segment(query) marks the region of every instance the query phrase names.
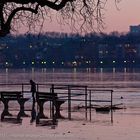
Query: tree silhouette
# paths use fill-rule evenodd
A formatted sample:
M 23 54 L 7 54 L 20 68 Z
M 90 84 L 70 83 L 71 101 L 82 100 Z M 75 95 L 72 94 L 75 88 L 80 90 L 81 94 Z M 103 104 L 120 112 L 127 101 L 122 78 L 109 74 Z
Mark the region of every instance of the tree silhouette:
M 21 25 L 22 23 L 25 27 L 26 26 L 28 25 L 29 29 L 35 29 L 36 25 L 42 27 L 42 25 L 47 16 L 51 18 L 50 12 L 53 10 L 58 11 L 60 15 L 59 20 L 60 24 L 64 22 L 68 24 L 76 29 L 77 26 L 80 26 L 81 31 L 84 31 L 91 30 L 95 29 L 95 25 L 97 25 L 96 27 L 102 26 L 103 22 L 102 15 L 102 9 L 103 11 L 105 5 L 108 0 L 0 0 L 0 37 L 6 36 L 11 31 L 16 31 Z M 115 2 L 119 2 L 121 0 L 114 0 Z

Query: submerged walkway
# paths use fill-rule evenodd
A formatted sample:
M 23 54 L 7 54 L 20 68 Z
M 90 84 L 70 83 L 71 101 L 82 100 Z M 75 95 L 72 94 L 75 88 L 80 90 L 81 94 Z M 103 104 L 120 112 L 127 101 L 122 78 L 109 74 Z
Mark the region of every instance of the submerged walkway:
M 53 125 L 57 125 L 58 119 L 69 119 L 69 120 L 73 119 L 72 112 L 73 114 L 73 107 L 77 105 L 77 113 L 80 108 L 84 109 L 85 119 L 87 120 L 91 120 L 92 118 L 92 110 L 101 111 L 110 112 L 111 116 L 111 122 L 113 122 L 113 115 L 112 111 L 113 101 L 113 90 L 107 90 L 95 89 L 91 87 L 78 85 L 69 85 L 47 84 L 36 84 L 37 88 L 36 97 L 36 102 L 31 102 L 31 98 L 30 85 L 28 84 L 8 84 L 10 85 L 1 84 L 0 87 L 0 101 L 2 105 L 3 103 L 3 110 L 1 114 L 1 121 L 6 121 L 9 119 L 13 118 L 11 112 L 10 114 L 9 107 L 12 105 L 17 104 L 15 103 L 16 101 L 19 105 L 19 111 L 17 114 L 16 120 L 20 122 L 23 117 L 31 117 L 31 123 L 35 121 L 37 123 L 35 124 L 40 124 L 42 120 L 46 120 L 50 121 Z M 27 111 L 25 106 L 27 102 L 30 102 L 30 107 L 31 115 L 27 115 L 26 112 Z M 62 106 L 64 106 L 67 113 L 67 116 L 63 116 L 63 114 L 61 110 Z M 46 113 L 46 108 L 44 112 L 44 109 L 46 107 L 48 111 Z

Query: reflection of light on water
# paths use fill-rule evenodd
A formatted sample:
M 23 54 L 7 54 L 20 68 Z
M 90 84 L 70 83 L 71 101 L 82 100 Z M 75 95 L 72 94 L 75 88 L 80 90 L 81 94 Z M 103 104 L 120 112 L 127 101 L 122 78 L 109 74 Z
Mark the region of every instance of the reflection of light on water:
M 6 73 L 8 73 L 8 68 L 5 69 Z
M 24 69 L 23 67 L 22 70 L 25 74 L 26 70 L 25 67 Z
M 77 73 L 77 68 L 74 68 L 73 71 L 73 77 L 74 83 L 76 81 Z
M 44 68 L 44 72 L 46 73 L 46 68 Z
M 9 77 L 8 72 L 8 68 L 5 69 L 6 74 L 6 78 L 5 81 L 6 79 L 6 84 L 7 84 L 9 80 L 8 79 Z
M 77 69 L 75 68 L 73 70 L 75 74 L 77 71 Z
M 46 77 L 47 79 L 46 74 L 46 68 L 42 68 L 41 70 L 42 76 L 42 81 L 46 81 Z
M 86 68 L 86 72 L 89 73 L 91 72 L 91 68 Z
M 100 68 L 100 73 L 103 73 L 103 68 Z
M 28 82 L 29 78 L 35 78 L 32 80 L 34 80 L 38 83 L 46 83 L 48 82 L 64 84 L 80 84 L 84 85 L 84 84 L 95 87 L 96 88 L 101 88 L 106 89 L 104 88 L 112 89 L 116 92 L 114 92 L 115 97 L 117 93 L 119 101 L 121 96 L 125 96 L 124 97 L 123 101 L 132 102 L 130 103 L 136 102 L 140 102 L 140 98 L 133 98 L 133 102 L 130 100 L 126 100 L 126 94 L 128 98 L 128 99 L 132 99 L 132 96 L 128 96 L 131 94 L 135 95 L 136 93 L 138 96 L 140 89 L 140 69 L 128 69 L 126 68 L 122 69 L 112 68 L 108 70 L 103 68 L 91 68 L 81 69 L 77 68 L 69 69 L 55 69 L 57 68 L 51 69 L 45 68 L 39 69 L 35 69 L 33 68 L 29 70 L 29 69 L 13 70 L 6 68 L 8 69 L 1 70 L 0 76 L 1 80 L 1 83 L 24 83 Z M 5 87 L 0 87 L 3 88 L 5 91 Z M 6 87 L 10 89 L 12 87 Z M 121 91 L 123 90 L 124 92 Z
M 33 67 L 31 71 L 32 71 L 32 77 L 30 78 L 34 79 L 35 75 L 35 71 Z
M 114 67 L 113 70 L 113 80 L 115 77 L 116 69 Z
M 103 81 L 103 68 L 100 68 L 100 80 Z
M 26 69 L 24 68 L 22 68 L 22 73 L 23 71 L 22 78 L 25 82 L 26 80 Z
M 113 73 L 117 72 L 116 71 L 115 67 L 114 69 L 113 67 Z
M 124 73 L 128 72 L 127 71 L 126 67 L 125 69 L 124 67 Z
M 52 82 L 54 83 L 55 82 L 54 78 L 55 80 L 55 68 L 53 68 L 52 71 L 53 72 L 52 75 Z
M 87 75 L 87 77 L 88 75 L 87 80 L 90 81 L 91 74 L 90 76 L 91 72 L 91 68 L 86 68 Z

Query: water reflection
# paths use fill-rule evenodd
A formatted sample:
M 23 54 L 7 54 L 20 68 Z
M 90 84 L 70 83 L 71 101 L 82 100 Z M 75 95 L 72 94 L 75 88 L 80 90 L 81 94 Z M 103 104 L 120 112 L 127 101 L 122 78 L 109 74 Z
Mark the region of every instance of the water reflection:
M 55 118 L 56 119 L 52 118 L 40 118 L 38 122 L 37 119 L 37 106 L 35 102 L 32 103 L 32 108 L 30 113 L 31 115 L 26 114 L 26 116 L 25 116 L 21 113 L 13 110 L 11 114 L 11 111 L 9 114 L 9 110 L 6 110 L 6 112 L 4 108 L 3 111 L 1 113 L 1 123 L 19 124 L 22 125 L 22 123 L 25 117 L 30 119 L 27 120 L 30 120 L 30 124 L 32 125 L 35 124 L 37 126 L 47 126 L 53 128 L 51 129 L 55 129 L 55 128 L 58 124 L 58 120 Z
M 35 100 L 33 100 L 31 113 L 31 118 L 30 123 L 32 124 L 36 119 L 36 113 L 35 104 Z
M 9 112 L 9 110 L 4 108 L 1 114 L 1 122 L 4 122 L 16 124 L 22 124 L 22 121 L 21 114 L 19 113 L 16 115 Z
M 45 118 L 40 118 L 38 123 L 37 118 L 37 113 L 38 115 L 37 105 L 34 101 L 32 104 L 32 108 L 30 111 L 30 115 L 28 115 L 27 119 L 24 118 L 23 116 L 15 115 L 15 111 L 14 110 L 14 115 L 5 115 L 3 119 L 1 119 L 1 122 L 4 123 L 8 123 L 17 125 L 17 124 L 21 125 L 23 124 L 23 120 L 29 120 L 28 122 L 26 121 L 27 124 L 25 125 L 31 125 L 35 124 L 36 127 L 48 127 L 52 129 L 55 129 L 58 125 L 60 117 L 60 116 L 56 116 L 56 114 L 54 114 L 54 118 L 47 118 L 49 117 Z M 99 115 L 99 116 L 103 115 L 107 115 L 108 121 L 109 122 L 113 123 L 113 112 L 111 111 L 97 111 L 95 115 L 95 111 L 88 111 L 90 116 L 87 118 L 90 118 L 90 122 L 97 120 L 94 118 Z M 76 108 L 78 109 L 73 112 L 73 113 L 75 117 L 72 117 L 72 120 L 78 121 L 82 121 L 86 119 L 82 116 L 84 116 L 83 111 L 83 109 L 80 109 Z M 80 112 L 83 113 L 79 116 L 80 115 L 76 115 L 76 113 Z M 111 119 L 110 117 L 111 114 Z M 62 117 L 61 120 L 62 122 Z M 58 119 L 56 118 L 58 117 Z M 74 113 L 75 112 L 75 115 Z
M 120 99 L 121 96 L 125 97 L 124 98 L 124 102 L 131 103 L 132 105 L 137 103 L 139 106 L 140 100 L 139 96 L 140 78 L 140 69 L 134 69 L 122 68 L 118 69 L 114 68 L 109 69 L 101 68 L 79 69 L 75 68 L 77 69 L 37 69 L 27 70 L 29 69 L 19 70 L 7 69 L 1 70 L 0 76 L 1 82 L 6 83 L 17 83 L 17 82 L 21 83 L 25 83 L 29 81 L 29 79 L 35 79 L 39 83 L 52 83 L 50 82 L 56 83 L 73 84 L 74 82 L 78 84 L 84 85 L 86 84 L 90 86 L 105 88 L 113 88 L 115 91 L 116 100 Z M 36 121 L 37 110 L 36 109 L 36 105 L 33 104 L 31 108 L 33 110 L 29 112 L 30 116 L 29 120 L 31 124 L 35 123 Z M 46 120 L 43 120 L 39 123 L 43 123 L 47 120 L 46 124 L 50 125 L 52 120 L 50 121 L 46 119 Z M 4 116 L 5 120 L 11 116 Z M 4 87 L 0 87 L 2 91 L 2 89 Z M 133 99 L 132 97 L 133 94 Z
M 119 83 L 120 85 L 118 86 L 122 86 L 124 85 L 120 82 L 126 83 L 134 81 L 140 81 L 140 75 L 139 77 L 140 69 L 120 68 L 112 68 L 108 69 L 104 68 L 93 68 L 82 69 L 78 68 L 70 69 L 54 69 L 56 68 L 50 69 L 35 69 L 35 68 L 30 70 L 28 69 L 27 69 L 23 71 L 23 69 L 13 70 L 15 69 L 9 69 L 1 70 L 0 77 L 2 83 L 15 83 L 21 82 L 19 83 L 25 83 L 29 81 L 29 79 L 31 79 L 35 80 L 39 83 L 62 83 L 67 84 L 65 83 L 72 84 L 70 83 L 87 84 L 96 86 L 99 82 L 104 82 L 105 84 L 111 82 L 113 87 L 115 85 L 117 86 Z M 108 86 L 112 86 L 111 85 L 108 84 Z M 126 88 L 126 85 L 123 86 L 125 86 Z
M 20 119 L 16 117 L 6 117 L 8 118 L 4 118 L 4 119 L 0 121 L 2 122 L 16 124 L 22 124 L 22 119 L 20 117 Z

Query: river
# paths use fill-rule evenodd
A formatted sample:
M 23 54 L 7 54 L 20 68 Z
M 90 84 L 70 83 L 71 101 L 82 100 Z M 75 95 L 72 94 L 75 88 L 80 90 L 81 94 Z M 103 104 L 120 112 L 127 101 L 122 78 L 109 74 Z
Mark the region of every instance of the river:
M 29 83 L 29 80 L 32 79 L 37 83 L 43 83 L 48 84 L 46 83 L 61 84 L 68 84 L 85 85 L 96 88 L 97 89 L 109 89 L 114 90 L 113 97 L 116 104 L 119 103 L 123 103 L 128 106 L 131 107 L 140 107 L 140 69 L 131 69 L 123 68 L 117 69 L 113 68 L 111 69 L 97 68 L 99 69 L 94 68 L 76 69 L 78 68 L 68 69 L 58 69 L 54 68 L 50 69 L 46 68 L 38 69 L 33 68 L 31 69 L 1 69 L 0 72 L 0 84 L 8 84 L 25 83 Z M 122 100 L 119 98 L 123 97 L 123 99 Z

